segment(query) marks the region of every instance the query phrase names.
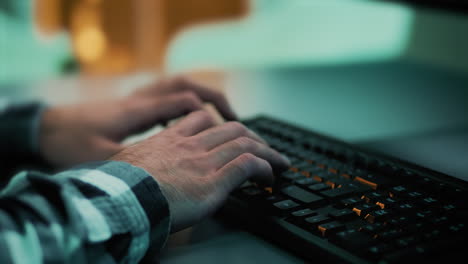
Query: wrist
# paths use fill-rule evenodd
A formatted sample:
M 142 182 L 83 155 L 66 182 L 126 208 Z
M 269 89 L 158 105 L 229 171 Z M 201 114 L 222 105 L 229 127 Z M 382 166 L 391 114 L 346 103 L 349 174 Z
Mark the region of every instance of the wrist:
M 125 182 L 137 199 L 140 205 L 145 212 L 149 222 L 151 230 L 150 236 L 153 242 L 162 243 L 158 247 L 162 248 L 166 242 L 168 236 L 171 230 L 172 217 L 169 206 L 169 202 L 162 189 L 162 187 L 148 171 L 143 168 L 134 165 L 128 162 L 119 160 L 110 160 L 108 161 L 88 163 L 75 168 L 77 169 L 84 168 L 90 168 L 97 169 L 115 177 Z

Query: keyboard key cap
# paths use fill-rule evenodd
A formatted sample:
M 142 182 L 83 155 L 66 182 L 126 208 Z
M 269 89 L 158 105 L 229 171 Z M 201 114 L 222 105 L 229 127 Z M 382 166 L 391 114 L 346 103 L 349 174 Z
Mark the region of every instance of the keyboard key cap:
M 358 205 L 352 209 L 358 216 L 362 216 L 363 217 L 367 215 L 369 213 L 375 210 L 378 210 L 379 208 L 380 207 L 374 204 L 360 204 L 362 205 Z
M 404 195 L 408 192 L 407 188 L 401 185 L 397 186 L 395 186 L 390 189 L 389 192 L 390 197 L 394 198 L 399 197 L 406 196 Z
M 353 180 L 370 187 L 375 190 L 391 185 L 391 181 L 388 179 L 384 177 L 379 175 L 379 176 L 371 174 L 365 174 L 358 176 Z
M 363 200 L 358 197 L 349 197 L 351 198 L 347 198 L 340 201 L 345 207 L 352 207 L 358 204 L 363 203 Z
M 300 179 L 299 179 L 294 182 L 298 185 L 304 186 L 308 186 L 313 184 L 317 184 L 321 182 L 314 180 L 316 179 L 310 178 L 305 177 Z
M 399 229 L 391 229 L 377 234 L 373 237 L 375 238 L 384 241 L 390 241 L 408 234 Z
M 315 191 L 320 191 L 330 189 L 330 186 L 326 185 L 328 184 L 322 183 L 318 183 L 320 184 L 315 184 L 308 187 L 310 190 Z
M 333 210 L 328 213 L 330 217 L 331 217 L 337 220 L 347 220 L 352 219 L 356 217 L 356 214 L 350 209 L 344 208 L 346 209 L 343 209 Z
M 317 212 L 314 211 L 310 209 L 305 209 L 301 210 L 295 211 L 291 214 L 296 217 L 300 217 L 309 216 L 309 217 L 313 215 L 317 215 Z
M 297 179 L 301 177 L 303 177 L 303 175 L 301 173 L 292 171 L 288 171 L 286 172 L 285 172 L 281 174 L 282 178 L 288 179 L 289 180 L 293 180 Z
M 395 198 L 386 197 L 388 198 L 384 198 L 386 199 L 376 201 L 376 203 L 375 204 L 379 206 L 382 209 L 389 209 L 394 208 L 399 204 L 399 200 L 398 200 Z
M 365 233 L 353 229 L 339 232 L 335 234 L 330 237 L 330 241 L 335 244 L 348 250 L 356 251 L 363 250 L 363 249 L 376 244 L 376 240 L 369 235 Z
M 319 215 L 315 216 L 309 217 L 305 219 L 306 222 L 312 224 L 318 224 L 316 225 L 330 221 L 332 220 L 328 217 L 324 215 Z
M 398 217 L 394 218 L 387 219 L 386 223 L 391 226 L 398 227 L 403 227 L 408 225 L 413 222 L 412 221 L 408 216 L 396 216 Z
M 282 210 L 286 210 L 294 208 L 299 206 L 299 204 L 298 204 L 293 201 L 289 200 L 285 200 L 283 201 L 277 202 L 273 204 L 275 207 Z
M 413 245 L 419 242 L 419 239 L 415 236 L 407 236 L 409 237 L 405 237 L 397 239 L 393 244 L 398 248 L 405 248 L 409 246 Z
M 366 254 L 367 252 L 367 256 L 372 259 L 377 259 L 379 258 L 386 253 L 391 251 L 395 248 L 390 244 L 382 243 L 384 244 L 379 244 L 368 248 Z
M 374 235 L 384 229 L 386 227 L 381 223 L 375 223 L 371 224 L 364 225 L 358 230 L 361 232 L 367 233 L 373 235 Z
M 368 203 L 376 203 L 376 201 L 384 199 L 386 197 L 386 193 L 376 191 L 374 192 L 367 193 L 363 195 L 362 195 L 361 199 L 365 200 Z
M 321 224 L 318 226 L 318 230 L 321 234 L 323 237 L 328 236 L 329 236 L 332 234 L 345 230 L 345 225 L 339 222 L 333 221 L 335 222 L 332 222 Z
M 380 209 L 382 210 L 377 210 L 369 213 L 365 216 L 365 220 L 369 222 L 370 223 L 382 222 L 387 219 L 392 215 L 392 212 L 390 210 L 386 209 Z
M 395 209 L 401 213 L 405 214 L 413 212 L 416 208 L 417 207 L 413 204 L 409 202 L 404 202 L 406 203 L 402 203 L 396 206 Z
M 343 198 L 343 197 L 348 195 L 352 195 L 356 193 L 356 188 L 352 188 L 352 187 L 347 186 L 345 187 L 332 189 L 321 192 L 321 196 L 322 195 L 328 198 Z
M 304 190 L 296 186 L 288 186 L 290 187 L 283 188 L 281 191 L 283 194 L 289 197 L 299 201 L 306 204 L 311 203 L 315 203 L 319 202 L 323 200 L 323 197 L 317 195 L 310 192 Z

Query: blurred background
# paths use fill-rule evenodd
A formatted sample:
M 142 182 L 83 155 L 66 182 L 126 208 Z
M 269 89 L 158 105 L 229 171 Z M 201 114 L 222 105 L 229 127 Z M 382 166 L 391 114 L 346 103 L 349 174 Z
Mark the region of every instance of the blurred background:
M 76 72 L 98 75 L 109 74 L 124 74 L 141 71 L 174 71 L 199 67 L 262 67 L 291 65 L 324 65 L 376 61 L 404 57 L 416 61 L 468 72 L 468 52 L 465 48 L 468 43 L 466 31 L 466 17 L 436 10 L 422 10 L 387 1 L 343 0 L 320 1 L 298 0 L 293 1 L 273 0 L 235 0 L 227 1 L 203 0 L 2 0 L 0 6 L 0 51 L 1 61 L 0 82 L 30 79 L 42 79 L 65 73 Z
M 81 73 L 97 75 L 110 74 L 125 74 L 130 72 L 151 70 L 160 71 L 164 70 L 164 58 L 169 42 L 177 33 L 194 24 L 235 19 L 247 15 L 249 8 L 248 0 L 221 1 L 209 0 L 184 0 L 178 1 L 158 0 L 1 0 L 2 11 L 0 15 L 1 52 L 2 64 L 0 82 L 29 78 L 33 79 L 50 77 L 50 75 L 80 71 Z

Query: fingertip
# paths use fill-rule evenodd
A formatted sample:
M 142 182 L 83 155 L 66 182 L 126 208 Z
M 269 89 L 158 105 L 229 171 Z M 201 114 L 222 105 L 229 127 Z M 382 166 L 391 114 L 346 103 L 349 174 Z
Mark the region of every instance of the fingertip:
M 286 155 L 280 154 L 281 157 L 286 167 L 290 167 L 291 166 L 291 162 L 290 160 Z

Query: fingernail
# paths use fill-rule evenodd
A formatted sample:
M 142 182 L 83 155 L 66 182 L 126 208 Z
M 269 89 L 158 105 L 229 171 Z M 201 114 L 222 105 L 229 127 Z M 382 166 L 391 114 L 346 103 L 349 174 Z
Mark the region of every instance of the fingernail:
M 290 159 L 286 156 L 282 154 L 281 155 L 281 156 L 287 165 L 290 166 L 291 164 L 291 163 Z

